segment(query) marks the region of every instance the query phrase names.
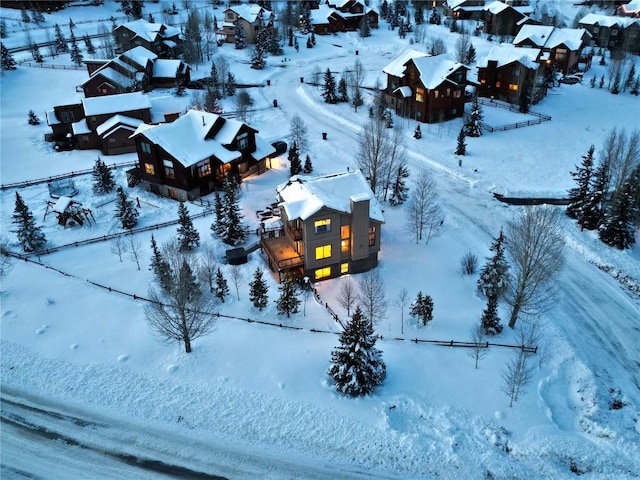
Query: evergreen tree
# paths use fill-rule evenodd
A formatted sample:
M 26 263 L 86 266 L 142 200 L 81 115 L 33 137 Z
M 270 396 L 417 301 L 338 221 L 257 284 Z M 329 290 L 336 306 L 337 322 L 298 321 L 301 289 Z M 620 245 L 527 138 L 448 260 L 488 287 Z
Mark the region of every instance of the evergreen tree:
M 66 39 L 60 28 L 57 22 L 54 27 L 55 35 L 55 48 L 58 53 L 68 53 L 68 47 Z
M 244 242 L 247 236 L 247 229 L 243 221 L 243 216 L 239 202 L 238 196 L 239 192 L 238 185 L 235 179 L 232 175 L 227 175 L 224 181 L 223 188 L 224 192 L 223 209 L 225 221 L 223 226 L 224 230 L 222 231 L 221 240 L 226 244 L 235 246 Z
M 609 211 L 605 216 L 603 221 L 599 228 L 599 237 L 606 244 L 622 250 L 628 248 L 635 243 L 635 229 L 633 219 L 633 211 L 634 195 L 640 187 L 640 165 L 638 165 L 618 191 L 614 193 L 612 204 Z
M 503 330 L 503 326 L 500 323 L 500 319 L 498 315 L 498 298 L 496 294 L 490 294 L 487 299 L 487 305 L 482 314 L 481 319 L 481 324 L 483 329 L 486 334 L 491 336 L 499 334 Z
M 635 65 L 636 64 L 632 63 L 629 70 L 623 86 L 623 91 L 626 91 L 632 88 L 636 74 Z
M 522 113 L 528 113 L 532 102 L 531 93 L 532 95 L 532 80 L 526 77 L 522 83 L 521 89 L 518 100 L 519 100 L 519 111 Z
M 186 90 L 185 77 L 181 77 L 177 82 L 174 91 L 174 95 L 178 97 L 182 97 L 184 94 Z
M 230 72 L 228 72 L 227 76 L 227 80 L 224 87 L 225 87 L 224 92 L 226 96 L 234 96 L 236 92 L 236 80 L 234 75 Z
M 313 47 L 314 46 L 316 45 L 316 40 L 315 35 L 312 31 L 310 36 L 311 42 Z
M 143 13 L 144 1 L 142 0 L 131 0 L 130 5 L 131 3 L 131 16 L 136 20 L 140 19 L 143 17 Z
M 294 278 L 289 275 L 285 275 L 279 287 L 280 295 L 276 301 L 277 311 L 279 315 L 286 315 L 288 319 L 291 314 L 296 314 L 299 310 L 300 300 L 297 296 L 297 289 Z
M 147 20 L 150 23 L 155 23 L 155 19 L 152 13 L 150 12 L 149 12 Z
M 421 128 L 419 124 L 418 124 L 414 132 L 414 138 L 419 139 L 421 139 L 422 135 L 421 132 Z
M 343 77 L 341 77 L 338 83 L 338 92 L 337 97 L 338 101 L 343 102 L 347 102 L 349 101 L 348 94 L 348 89 L 346 79 Z
M 38 45 L 34 42 L 33 44 L 32 42 L 30 49 L 32 57 L 37 63 L 42 63 L 44 60 L 42 55 L 40 52 Z
M 162 289 L 166 291 L 171 288 L 172 278 L 170 265 L 159 250 L 159 249 L 156 241 L 152 233 L 151 242 L 152 256 L 150 265 L 150 269 L 155 275 L 158 282 Z
M 263 276 L 263 272 L 260 267 L 256 267 L 253 279 L 249 284 L 250 289 L 249 298 L 253 305 L 261 311 L 267 305 L 268 299 L 268 288 Z
M 6 22 L 4 19 L 0 19 L 0 38 L 5 38 L 7 37 L 7 33 Z
M 363 105 L 364 101 L 362 97 L 361 91 L 360 87 L 355 86 L 353 92 L 353 97 L 352 102 L 351 102 L 354 107 L 354 109 L 357 113 L 357 108 L 362 105 Z
M 460 131 L 458 136 L 457 139 L 457 146 L 455 152 L 456 155 L 459 155 L 464 156 L 466 153 L 465 132 L 463 127 Z
M 464 129 L 465 136 L 474 137 L 478 137 L 482 135 L 481 122 L 483 118 L 482 110 L 477 98 L 475 98 L 473 102 L 470 114 L 466 118 L 463 129 Z
M 639 96 L 638 95 L 640 91 L 640 76 L 638 76 L 633 83 L 633 86 L 630 93 L 635 96 Z
M 69 18 L 69 25 L 70 33 L 73 33 L 73 28 L 75 28 L 75 24 L 72 19 L 73 18 Z
M 591 176 L 591 180 L 588 194 L 582 208 L 581 222 L 581 228 L 585 228 L 589 230 L 594 230 L 600 225 L 603 215 L 603 205 L 610 179 L 610 159 L 604 158 L 593 172 Z
M 218 73 L 216 64 L 217 63 L 213 62 L 211 67 L 210 78 L 209 82 L 207 86 L 207 91 L 212 90 L 212 96 L 215 98 L 219 98 L 222 96 L 220 91 L 221 87 L 220 86 L 222 82 Z
M 599 88 L 602 89 L 603 87 L 605 82 L 604 75 L 602 75 L 599 82 Z
M 215 282 L 215 295 L 220 301 L 224 303 L 226 297 L 229 293 L 229 289 L 228 284 L 219 266 L 216 271 Z
M 244 49 L 246 46 L 246 33 L 242 25 L 238 19 L 234 24 L 234 31 L 235 49 Z
M 303 172 L 303 173 L 307 174 L 311 174 L 313 170 L 313 168 L 310 156 L 307 153 L 306 158 L 304 163 Z
M 15 61 L 13 57 L 6 47 L 5 47 L 3 43 L 0 43 L 0 67 L 1 71 L 10 70 L 16 70 L 16 65 Z
M 251 68 L 260 70 L 264 68 L 266 64 L 263 55 L 262 49 L 257 43 L 251 53 Z
M 620 87 L 621 77 L 619 69 L 615 74 L 614 81 L 611 91 L 612 94 L 619 94 L 620 91 Z
M 294 142 L 288 153 L 288 159 L 290 166 L 290 176 L 294 176 L 300 174 L 302 171 L 302 165 L 301 161 L 299 157 L 299 153 L 296 142 Z
M 466 65 L 470 65 L 471 63 L 475 62 L 476 58 L 476 51 L 472 43 L 469 46 L 468 50 L 465 57 L 465 63 Z
M 71 59 L 77 66 L 81 65 L 83 60 L 83 56 L 77 44 L 77 42 L 74 34 L 71 31 L 71 48 L 70 53 Z
M 98 157 L 94 165 L 92 173 L 93 179 L 93 189 L 94 193 L 101 194 L 109 193 L 114 190 L 115 184 L 111 169 Z
M 502 229 L 498 236 L 494 241 L 490 248 L 494 255 L 486 258 L 486 262 L 480 273 L 477 283 L 477 289 L 479 293 L 487 297 L 494 296 L 498 299 L 504 294 L 510 280 L 509 267 L 505 254 L 505 243 L 506 239 Z
M 211 225 L 211 229 L 217 237 L 221 237 L 223 233 L 226 229 L 226 220 L 222 198 L 219 191 L 217 189 L 215 192 L 214 202 L 215 222 Z
M 428 295 L 423 296 L 422 292 L 419 292 L 414 302 L 411 306 L 410 311 L 410 315 L 416 318 L 425 326 L 433 319 L 433 302 L 432 298 Z
M 594 153 L 594 145 L 591 145 L 586 155 L 582 156 L 583 160 L 581 166 L 576 166 L 576 170 L 571 174 L 577 186 L 568 191 L 568 197 L 569 203 L 566 208 L 565 213 L 570 217 L 576 219 L 580 222 L 583 208 L 589 193 L 590 182 L 593 169 Z
M 398 168 L 395 179 L 393 184 L 391 196 L 389 201 L 392 206 L 396 206 L 402 204 L 407 200 L 409 188 L 406 185 L 406 180 L 409 176 L 409 172 L 408 168 L 404 165 L 400 165 Z
M 389 12 L 389 5 L 387 0 L 383 0 L 383 1 L 380 6 L 380 17 L 386 20 L 388 16 Z
M 28 123 L 31 125 L 38 125 L 40 124 L 40 120 L 37 116 L 33 111 L 34 110 L 30 110 L 28 116 Z
M 324 83 L 323 87 L 322 96 L 326 103 L 334 104 L 337 100 L 336 95 L 336 87 L 335 78 L 328 67 L 324 75 Z
M 181 251 L 189 251 L 199 246 L 200 242 L 200 237 L 199 233 L 195 228 L 186 208 L 184 202 L 180 202 L 178 209 L 178 215 L 179 225 L 177 232 L 177 237 L 179 245 Z
M 595 75 L 591 78 L 590 82 L 590 86 L 591 88 L 595 88 L 596 82 L 596 77 Z
M 333 349 L 331 356 L 331 362 L 328 372 L 335 382 L 336 390 L 342 394 L 354 397 L 369 394 L 384 381 L 386 374 L 386 366 L 382 358 L 382 352 L 375 345 L 377 340 L 372 322 L 363 317 L 360 307 L 357 307 L 351 319 L 347 322 L 339 340 L 340 344 Z
M 117 187 L 116 212 L 115 217 L 119 219 L 124 229 L 132 229 L 137 224 L 137 220 L 139 213 L 135 207 L 133 201 L 129 200 L 122 187 Z
M 34 23 L 35 23 L 39 26 L 43 23 L 45 22 L 45 18 L 42 12 L 39 8 L 37 8 L 31 12 L 32 19 Z
M 18 192 L 16 192 L 15 207 L 12 221 L 17 229 L 13 231 L 17 236 L 19 242 L 25 252 L 29 252 L 38 251 L 42 249 L 46 243 L 46 238 L 40 227 L 36 226 L 32 213 Z
M 307 48 L 313 48 L 314 45 L 312 41 L 311 42 L 311 37 L 310 34 L 307 38 L 306 45 Z
M 21 21 L 24 23 L 30 23 L 31 21 L 31 19 L 26 9 L 23 4 L 21 11 Z

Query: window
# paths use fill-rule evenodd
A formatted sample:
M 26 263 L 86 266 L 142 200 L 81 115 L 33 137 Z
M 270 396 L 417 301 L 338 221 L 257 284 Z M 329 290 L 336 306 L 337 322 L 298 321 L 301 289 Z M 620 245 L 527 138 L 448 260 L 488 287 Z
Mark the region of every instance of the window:
M 144 169 L 146 174 L 153 175 L 155 175 L 155 168 L 153 164 L 144 162 Z
M 331 231 L 331 220 L 329 219 L 324 219 L 322 220 L 318 220 L 314 222 L 315 234 L 318 234 L 327 233 Z
M 227 20 L 229 21 L 233 21 L 234 19 L 234 13 L 232 12 L 227 12 L 226 17 L 227 15 Z
M 197 165 L 197 166 L 199 177 L 203 177 L 211 174 L 212 170 L 209 161 L 205 162 L 207 163 L 202 163 Z
M 350 229 L 349 225 L 345 225 L 341 226 L 341 252 L 344 253 L 348 253 L 350 249 Z
M 238 150 L 244 150 L 248 148 L 248 135 L 247 133 L 243 133 L 237 137 L 237 140 Z
M 516 84 L 509 84 L 509 90 L 513 91 L 517 91 L 518 89 L 518 85 Z
M 418 87 L 417 89 L 416 87 L 416 93 L 415 98 L 417 102 L 424 103 L 424 94 L 425 92 L 423 88 Z
M 612 29 L 611 32 L 611 36 L 614 37 L 618 35 L 618 30 L 616 29 Z
M 326 268 L 322 268 L 315 270 L 315 279 L 318 280 L 328 277 L 331 275 L 331 267 L 324 267 Z
M 327 245 L 316 247 L 315 252 L 315 259 L 318 260 L 326 259 L 331 257 L 331 244 Z
M 594 34 L 598 34 L 599 32 L 599 26 L 598 28 L 597 26 L 593 28 L 593 32 Z
M 439 91 L 435 90 L 434 93 L 434 97 L 435 99 L 439 98 Z
M 496 88 L 500 88 L 501 86 L 501 82 L 499 81 L 497 81 L 495 85 Z
M 368 237 L 369 241 L 369 246 L 375 246 L 376 236 L 376 228 L 377 227 L 373 226 L 369 228 L 369 233 Z
M 341 240 L 341 252 L 344 253 L 349 253 L 349 251 L 350 243 L 348 239 L 344 240 Z
M 342 263 L 340 273 L 343 274 L 349 273 L 349 264 L 347 263 Z
M 462 93 L 461 90 L 455 90 L 453 96 L 455 98 L 461 98 Z
M 75 121 L 74 113 L 71 111 L 62 111 L 61 114 L 61 118 L 63 123 L 71 123 Z
M 165 173 L 165 177 L 169 179 L 175 179 L 175 172 L 174 170 L 172 161 L 168 160 L 163 160 L 164 169 Z
M 566 58 L 567 54 L 567 50 L 565 49 L 558 49 L 556 50 L 555 59 L 558 60 L 562 60 Z
M 143 141 L 143 142 L 140 143 L 142 152 L 148 154 L 152 153 L 151 152 L 151 147 L 149 143 Z
M 448 98 L 451 94 L 451 88 L 447 88 L 446 91 L 446 95 Z

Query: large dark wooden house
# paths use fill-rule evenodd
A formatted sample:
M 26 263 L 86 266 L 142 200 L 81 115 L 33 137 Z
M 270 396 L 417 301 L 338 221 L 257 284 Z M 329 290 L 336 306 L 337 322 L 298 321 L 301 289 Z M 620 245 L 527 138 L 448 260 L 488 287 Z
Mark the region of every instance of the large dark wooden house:
M 251 45 L 256 43 L 258 35 L 263 29 L 269 29 L 273 28 L 275 17 L 271 11 L 267 10 L 256 4 L 239 4 L 235 5 L 230 5 L 223 13 L 224 17 L 221 28 L 216 32 L 219 38 L 223 40 L 227 43 L 235 43 L 236 23 L 244 30 L 246 43 Z
M 468 67 L 448 59 L 444 55 L 436 56 L 429 56 L 423 52 L 411 50 L 386 66 L 383 71 L 387 76 L 387 82 L 384 93 L 387 103 L 398 115 L 429 123 L 438 122 L 453 118 L 460 117 L 464 114 L 465 93 Z
M 372 28 L 377 28 L 379 21 L 379 15 L 374 9 L 366 6 L 365 3 L 358 0 L 327 0 L 324 4 L 319 5 L 319 8 L 310 11 L 310 19 L 313 31 L 317 34 L 326 34 L 349 31 L 357 31 L 361 26 L 365 17 L 371 29 Z
M 118 44 L 122 52 L 129 50 L 137 46 L 141 46 L 154 53 L 160 58 L 177 58 L 182 51 L 182 41 L 180 29 L 176 27 L 170 26 L 160 23 L 152 23 L 143 19 L 139 19 L 131 22 L 125 23 L 114 28 L 113 33 Z
M 530 7 L 514 7 L 498 0 L 487 4 L 483 8 L 483 32 L 491 35 L 504 36 L 515 36 L 522 25 L 536 23 L 527 16 L 534 10 Z
M 621 48 L 624 51 L 636 54 L 640 54 L 640 19 L 636 18 L 630 18 L 589 13 L 579 21 L 579 26 L 587 30 L 592 36 L 591 41 L 592 45 L 613 50 Z
M 154 193 L 183 201 L 195 199 L 212 192 L 221 185 L 225 176 L 230 173 L 243 177 L 264 172 L 267 167 L 267 158 L 274 154 L 275 148 L 258 135 L 258 131 L 247 124 L 218 115 L 201 111 L 191 110 L 173 122 L 154 125 L 140 125 L 132 136 L 135 142 L 142 185 Z

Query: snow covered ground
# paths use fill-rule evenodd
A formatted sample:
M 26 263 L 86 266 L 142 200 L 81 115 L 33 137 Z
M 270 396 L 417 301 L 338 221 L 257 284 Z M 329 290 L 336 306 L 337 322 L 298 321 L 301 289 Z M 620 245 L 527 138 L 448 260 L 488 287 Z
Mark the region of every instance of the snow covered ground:
M 127 256 L 120 263 L 107 242 L 65 249 L 42 257 L 39 261 L 68 275 L 32 263 L 16 262 L 1 287 L 2 477 L 19 479 L 21 470 L 40 478 L 159 478 L 154 474 L 144 474 L 104 451 L 126 453 L 228 478 L 488 478 L 575 478 L 637 478 L 640 474 L 640 297 L 625 285 L 640 284 L 640 245 L 623 252 L 603 247 L 593 232 L 583 232 L 569 219 L 563 219 L 569 259 L 558 283 L 560 293 L 555 308 L 544 317 L 539 368 L 527 393 L 510 409 L 502 388 L 501 371 L 514 352 L 493 347 L 476 371 L 465 351 L 409 342 L 413 338 L 466 341 L 486 302 L 475 294 L 476 276 L 463 277 L 457 272 L 461 256 L 472 251 L 483 262 L 492 238 L 519 210 L 496 201 L 491 194 L 561 196 L 573 185 L 570 173 L 593 142 L 597 150 L 611 128 L 638 128 L 639 97 L 590 88 L 588 80 L 605 72 L 596 62 L 581 84 L 555 88 L 534 110 L 552 116 L 552 122 L 468 140 L 461 167 L 453 153 L 462 120 L 422 126 L 423 139 L 412 139 L 415 122 L 395 118 L 404 128 L 412 173 L 423 167 L 432 170 L 446 215 L 443 233 L 427 245 L 414 243 L 405 230 L 403 208 L 386 206 L 380 267 L 390 302 L 406 287 L 413 299 L 419 290 L 435 299 L 434 322 L 424 328 L 390 304 L 385 320 L 377 326 L 388 374 L 384 385 L 368 398 L 344 399 L 334 391 L 325 371 L 338 336 L 310 330 L 340 331 L 323 306 L 310 297 L 303 312 L 287 319 L 276 314 L 277 284 L 269 275 L 270 306 L 259 313 L 248 301 L 248 282 L 256 266 L 266 267 L 265 259 L 256 251 L 244 267 L 239 301 L 232 293 L 220 313 L 301 327 L 298 331 L 220 318 L 215 332 L 195 342 L 192 354 L 158 341 L 147 328 L 142 302 L 98 287 L 86 280 L 144 297 L 153 276 L 147 266 L 150 233 L 135 235 L 146 252 L 141 271 Z M 384 24 L 364 41 L 356 33 L 317 37 L 317 47 L 296 52 L 285 46 L 285 56 L 268 58 L 268 68 L 258 72 L 247 67 L 248 53 L 225 46 L 217 52 L 228 57 L 237 81 L 272 85 L 248 90 L 256 103 L 248 121 L 268 140 L 287 139 L 290 117 L 298 113 L 309 128 L 309 152 L 316 175 L 355 168 L 356 140 L 368 110 L 321 103 L 320 91 L 307 83 L 316 65 L 339 74 L 359 57 L 367 71 L 366 86 L 383 79 L 382 68 L 407 48 L 425 48 L 401 39 Z M 98 151 L 55 152 L 42 138 L 49 128 L 26 124 L 30 108 L 43 119 L 47 108 L 79 99 L 74 87 L 87 77 L 83 71 L 21 67 L 1 77 L 0 180 L 3 184 L 93 167 Z M 75 178 L 80 193 L 74 198 L 93 211 L 97 225 L 62 229 L 51 215 L 43 219 L 49 195 L 46 184 L 19 189 L 52 246 L 118 231 L 109 196 L 94 197 L 89 176 Z M 243 181 L 241 200 L 246 220 L 254 231 L 259 223 L 255 212 L 274 201 L 275 187 L 289 178 L 285 155 L 264 174 Z M 141 200 L 139 227 L 177 218 L 177 204 L 136 188 L 126 190 Z M 73 7 L 47 17 L 47 24 L 117 14 L 115 1 L 100 7 Z M 18 416 L 91 448 L 25 434 L 9 419 Z M 0 222 L 12 248 L 18 249 L 11 225 L 16 190 L 0 192 Z M 194 221 L 205 243 L 215 251 L 225 274 L 224 245 L 210 235 L 211 216 Z M 338 280 L 316 284 L 321 297 L 344 318 L 346 314 L 335 300 Z M 429 26 L 426 35 L 443 38 L 453 48 L 455 37 L 445 27 Z M 57 414 L 59 419 L 42 418 L 13 404 L 24 404 Z M 504 112 L 484 107 L 487 124 L 503 124 Z M 493 44 L 473 37 L 479 59 Z M 175 234 L 175 226 L 153 232 L 160 242 Z M 135 160 L 134 154 L 106 158 L 107 163 Z M 21 45 L 21 33 L 11 33 L 5 44 Z M 503 343 L 515 342 L 509 329 L 498 338 Z M 200 65 L 194 76 L 207 75 L 210 66 Z M 19 16 L 19 12 L 0 9 L 1 16 Z M 124 171 L 118 170 L 117 181 L 126 185 Z M 236 110 L 232 101 L 225 100 L 226 111 Z M 46 61 L 71 64 L 66 57 Z M 189 204 L 192 214 L 202 208 Z

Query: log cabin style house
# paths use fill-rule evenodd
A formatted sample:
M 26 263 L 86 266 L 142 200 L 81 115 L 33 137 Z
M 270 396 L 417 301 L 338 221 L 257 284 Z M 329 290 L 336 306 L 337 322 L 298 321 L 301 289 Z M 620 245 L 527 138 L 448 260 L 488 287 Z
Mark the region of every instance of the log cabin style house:
M 132 136 L 136 146 L 141 184 L 153 193 L 183 201 L 192 200 L 208 194 L 220 187 L 225 176 L 229 174 L 235 174 L 242 178 L 254 174 L 260 174 L 267 169 L 267 160 L 275 151 L 274 147 L 260 137 L 257 130 L 244 123 L 203 111 L 190 110 L 172 122 L 155 125 L 140 125 Z
M 579 21 L 579 26 L 589 32 L 592 36 L 591 45 L 612 50 L 622 49 L 622 51 L 631 53 L 636 55 L 640 54 L 640 18 L 630 18 L 589 13 Z
M 137 46 L 141 46 L 154 53 L 160 58 L 177 58 L 182 52 L 182 42 L 181 33 L 179 28 L 159 23 L 152 23 L 142 19 L 125 23 L 114 28 L 113 34 L 120 49 L 120 52 L 124 52 Z
M 386 66 L 383 71 L 387 76 L 387 82 L 384 92 L 387 104 L 400 116 L 427 123 L 439 122 L 450 119 L 463 116 L 464 112 L 465 94 L 468 66 L 449 60 L 445 55 L 431 56 L 423 52 L 410 50 Z
M 378 28 L 379 18 L 378 12 L 358 0 L 327 0 L 324 4 L 319 5 L 319 8 L 310 10 L 310 17 L 311 27 L 314 33 L 319 34 L 329 34 L 338 32 L 357 31 L 361 26 L 365 17 L 370 28 Z
M 274 228 L 263 229 L 261 235 L 261 247 L 267 257 L 269 266 L 281 278 L 285 274 L 300 278 L 306 276 L 315 281 L 347 274 L 365 272 L 377 266 L 381 237 L 381 227 L 384 222 L 383 212 L 361 171 L 348 171 L 341 173 L 316 177 L 304 176 L 294 176 L 287 182 L 277 187 L 281 224 Z

